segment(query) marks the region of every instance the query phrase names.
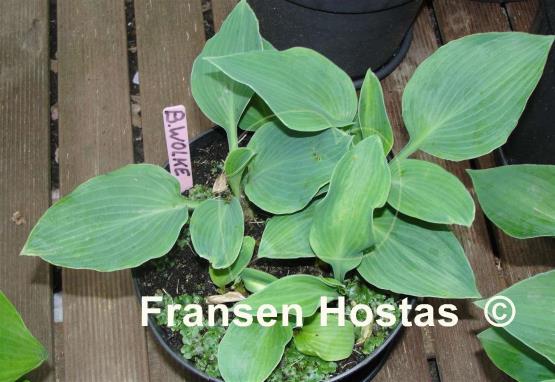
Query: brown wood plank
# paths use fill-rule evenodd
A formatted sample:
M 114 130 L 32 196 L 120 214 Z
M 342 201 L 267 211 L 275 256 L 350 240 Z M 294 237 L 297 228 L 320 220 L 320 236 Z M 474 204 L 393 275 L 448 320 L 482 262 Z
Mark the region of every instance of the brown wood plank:
M 147 336 L 148 352 L 149 360 L 150 380 L 153 382 L 161 381 L 166 382 L 201 382 L 201 380 L 194 376 L 190 375 L 176 362 L 175 362 L 156 340 L 150 332 L 149 332 Z
M 421 382 L 430 381 L 431 379 L 427 362 L 424 352 L 424 346 L 420 329 L 416 327 L 402 329 L 404 332 L 393 350 L 385 364 L 373 381 L 376 382 L 393 382 L 416 381 Z
M 50 200 L 49 109 L 48 0 L 31 0 L 23 2 L 16 0 L 5 0 L 0 2 L 0 214 L 0 288 L 15 305 L 29 328 L 50 353 L 50 360 L 29 377 L 34 381 L 54 381 L 53 358 L 51 289 L 50 266 L 39 258 L 20 257 L 19 253 L 31 229 L 43 212 L 48 208 Z
M 135 11 L 137 32 L 142 122 L 145 162 L 163 164 L 167 161 L 162 116 L 163 108 L 171 105 L 182 104 L 186 106 L 189 132 L 189 136 L 193 138 L 209 128 L 211 124 L 202 114 L 192 98 L 190 87 L 190 75 L 193 61 L 200 52 L 205 42 L 201 4 L 200 0 L 183 1 L 179 0 L 163 1 L 135 0 Z
M 102 0 L 93 2 L 85 0 L 57 0 L 58 28 L 59 134 L 60 181 L 61 193 L 65 195 L 82 182 L 98 174 L 112 170 L 133 161 L 124 1 Z M 149 381 L 145 331 L 140 325 L 139 306 L 133 292 L 129 271 L 108 273 L 63 269 L 65 379 L 69 381 Z
M 508 236 L 501 231 L 496 229 L 495 234 L 501 258 L 501 265 L 504 274 L 507 280 L 510 285 L 539 273 L 548 271 L 555 268 L 555 259 L 553 255 L 555 251 L 555 238 L 540 238 L 524 240 L 519 240 Z
M 489 3 L 467 0 L 463 1 L 457 0 L 434 0 L 433 5 L 444 44 L 454 39 L 470 34 L 475 33 L 497 31 L 509 31 L 510 29 L 506 14 L 502 6 L 498 3 Z
M 212 8 L 214 27 L 216 32 L 218 31 L 221 25 L 227 16 L 231 11 L 236 4 L 237 4 L 238 0 L 212 0 Z
M 472 380 L 476 381 L 497 380 L 504 380 L 502 376 L 482 353 L 475 334 L 486 326 L 481 312 L 468 301 L 448 301 L 433 299 L 429 301 L 435 306 L 447 302 L 456 304 L 459 310 L 460 321 L 456 327 L 450 328 L 434 327 L 432 331 L 435 351 L 441 378 L 445 381 Z M 425 8 L 415 24 L 414 41 L 408 56 L 400 67 L 384 81 L 386 100 L 394 127 L 396 141 L 395 148 L 397 152 L 407 141 L 408 135 L 402 127 L 400 98 L 404 87 L 417 65 L 438 48 L 437 39 L 433 29 L 433 14 L 430 9 Z M 454 227 L 454 231 L 463 246 L 476 275 L 478 286 L 483 295 L 488 295 L 504 286 L 503 279 L 496 269 L 494 255 L 490 244 L 485 221 L 482 214 L 478 210 L 475 222 L 471 229 Z M 471 167 L 468 162 L 446 162 L 419 152 L 417 157 L 438 163 L 459 177 L 469 187 L 469 180 L 464 170 Z M 456 18 L 467 22 L 459 13 Z
M 181 104 L 186 106 L 189 132 L 191 139 L 210 127 L 211 123 L 204 117 L 194 102 L 190 89 L 190 75 L 193 61 L 200 52 L 205 42 L 205 38 L 200 0 L 183 1 L 179 0 L 153 2 L 145 0 L 134 0 L 135 10 L 140 80 L 140 90 L 143 138 L 143 146 L 146 162 L 163 165 L 167 160 L 162 119 L 162 108 L 172 105 Z M 179 365 L 173 361 L 149 334 L 147 339 L 150 377 L 151 381 L 183 381 L 187 377 Z
M 506 6 L 507 14 L 509 18 L 511 25 L 512 30 L 526 32 L 530 31 L 532 25 L 535 17 L 538 11 L 539 5 L 539 0 L 528 0 L 523 2 L 519 2 L 507 3 Z
M 421 62 L 437 48 L 432 25 L 429 16 L 429 9 L 425 7 L 415 22 L 413 42 L 407 56 L 401 64 L 392 74 L 382 81 L 386 105 L 394 131 L 395 137 L 394 151 L 398 152 L 407 141 L 407 136 L 403 126 L 401 114 L 401 97 L 406 84 L 417 66 Z M 430 375 L 426 357 L 426 351 L 423 340 L 423 330 L 417 327 L 407 328 L 403 338 L 397 345 L 383 369 L 377 376 L 377 381 L 423 381 L 430 380 Z

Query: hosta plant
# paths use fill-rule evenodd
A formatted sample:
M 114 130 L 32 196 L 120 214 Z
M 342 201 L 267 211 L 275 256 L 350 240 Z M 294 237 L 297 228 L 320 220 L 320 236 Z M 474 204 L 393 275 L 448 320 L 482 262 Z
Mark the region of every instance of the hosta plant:
M 177 180 L 160 167 L 146 164 L 130 165 L 87 181 L 53 205 L 36 224 L 21 254 L 40 257 L 53 264 L 66 267 L 110 271 L 134 267 L 167 254 L 184 228 L 197 255 L 205 259 L 212 281 L 222 290 L 241 282 L 249 294 L 244 302 L 255 308 L 266 303 L 280 309 L 283 302 L 303 306 L 303 325 L 265 327 L 255 324 L 243 328 L 232 323 L 225 332 L 217 350 L 218 371 L 226 382 L 261 381 L 267 379 L 285 354 L 291 357 L 304 353 L 330 362 L 349 357 L 357 340 L 352 325 L 319 327 L 320 296 L 333 300 L 347 293 L 347 285 L 357 274 L 369 285 L 399 294 L 445 298 L 480 298 L 471 268 L 462 247 L 448 225 L 472 225 L 475 212 L 474 201 L 459 179 L 434 163 L 409 157 L 419 149 L 438 158 L 460 161 L 489 153 L 507 140 L 542 73 L 552 38 L 519 33 L 489 33 L 469 36 L 443 46 L 418 68 L 403 94 L 403 118 L 411 141 L 390 160 L 394 139 L 379 81 L 369 70 L 359 96 L 347 74 L 319 53 L 302 47 L 278 51 L 260 36 L 257 19 L 245 0 L 239 2 L 215 36 L 209 40 L 192 67 L 191 91 L 202 112 L 226 132 L 229 151 L 223 167 L 230 192 L 217 193 L 204 200 L 181 194 Z M 252 268 L 254 258 L 295 260 L 313 258 L 336 279 L 297 274 L 278 279 Z M 245 234 L 245 220 L 252 219 L 258 209 L 270 215 L 260 241 Z M 251 133 L 247 144 L 240 146 L 239 129 Z
M 555 296 L 553 292 L 555 288 L 555 269 L 524 280 L 500 292 L 495 297 L 501 296 L 510 300 L 515 307 L 495 312 L 495 304 L 486 305 L 488 299 L 475 302 L 478 306 L 484 309 L 488 309 L 489 316 L 502 323 L 515 312 L 513 320 L 506 326 L 489 328 L 477 335 L 488 356 L 496 366 L 516 380 L 521 382 L 538 381 L 546 382 L 555 380 Z
M 511 312 L 515 312 L 513 321 L 502 327 L 492 327 L 482 332 L 478 336 L 488 356 L 497 367 L 518 381 L 555 381 L 555 269 L 521 281 L 497 294 L 494 298 L 501 296 L 510 300 L 514 306 L 501 312 L 510 317 Z M 518 239 L 531 238 L 543 236 L 555 236 L 555 165 L 512 165 L 489 169 L 469 171 L 481 206 L 490 220 L 507 234 Z M 480 300 L 475 303 L 487 311 L 490 317 L 495 317 L 494 304 L 486 305 L 487 300 Z M 507 318 L 497 313 L 501 323 L 505 322 Z

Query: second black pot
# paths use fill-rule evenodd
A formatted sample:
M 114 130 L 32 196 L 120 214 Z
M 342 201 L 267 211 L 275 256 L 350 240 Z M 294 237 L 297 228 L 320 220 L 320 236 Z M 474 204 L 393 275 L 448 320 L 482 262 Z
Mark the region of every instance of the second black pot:
M 531 96 L 516 128 L 509 138 L 507 143 L 499 150 L 502 164 L 555 164 L 555 123 L 553 117 L 555 113 L 555 49 L 552 48 L 542 77 L 537 87 Z M 555 0 L 544 0 L 533 29 L 534 33 L 550 35 L 555 33 Z
M 410 46 L 411 35 L 411 27 L 424 0 L 264 0 L 248 0 L 259 20 L 262 35 L 277 48 L 281 50 L 296 46 L 308 47 L 322 53 L 348 73 L 355 82 L 362 79 L 369 67 L 381 78 L 387 76 L 401 61 Z

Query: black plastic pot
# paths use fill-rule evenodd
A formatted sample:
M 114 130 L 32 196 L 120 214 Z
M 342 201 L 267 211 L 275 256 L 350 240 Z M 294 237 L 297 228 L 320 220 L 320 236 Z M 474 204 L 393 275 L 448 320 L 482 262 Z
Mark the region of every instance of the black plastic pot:
M 259 20 L 262 35 L 276 47 L 281 50 L 296 46 L 301 46 L 311 48 L 325 55 L 349 74 L 356 84 L 361 82 L 368 68 L 372 68 L 379 78 L 384 78 L 397 67 L 408 50 L 412 38 L 411 27 L 417 15 L 423 0 L 248 0 Z
M 325 382 L 368 382 L 375 377 L 387 359 L 397 339 L 399 338 L 403 328 L 402 325 L 398 325 L 388 336 L 382 345 L 376 349 L 363 361 L 347 371 L 328 380 Z M 180 352 L 169 345 L 165 340 L 163 330 L 152 316 L 149 316 L 148 325 L 154 337 L 164 350 L 170 355 L 173 360 L 198 381 L 213 382 L 224 382 L 211 377 L 199 370 L 195 368 L 194 364 L 183 358 Z M 217 130 L 213 129 L 196 138 L 191 143 L 191 151 L 194 151 L 195 144 L 208 141 L 213 142 L 215 137 L 220 133 Z M 142 295 L 139 284 L 139 279 L 143 265 L 132 270 L 133 283 L 136 295 L 140 304 Z M 409 303 L 413 306 L 416 302 L 416 298 L 410 297 Z
M 520 2 L 524 0 L 473 0 L 473 1 L 489 3 L 501 3 L 516 2 Z
M 499 151 L 499 158 L 502 164 L 523 164 L 527 163 L 538 164 L 555 164 L 555 49 L 552 49 L 549 56 L 543 75 L 537 87 L 530 98 L 523 114 L 520 119 L 518 124 L 506 143 Z M 544 0 L 543 5 L 538 15 L 534 28 L 534 33 L 543 34 L 555 34 L 555 0 Z

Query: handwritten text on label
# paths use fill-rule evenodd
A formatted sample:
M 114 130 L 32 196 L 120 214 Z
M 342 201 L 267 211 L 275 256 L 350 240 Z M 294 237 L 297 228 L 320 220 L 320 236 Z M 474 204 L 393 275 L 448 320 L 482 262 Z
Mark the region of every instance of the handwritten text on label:
M 186 111 L 183 105 L 166 107 L 163 111 L 164 126 L 170 170 L 171 174 L 175 176 L 179 181 L 181 188 L 181 193 L 193 187 L 192 169 L 191 164 L 189 142 L 187 126 Z

